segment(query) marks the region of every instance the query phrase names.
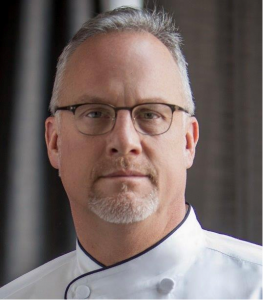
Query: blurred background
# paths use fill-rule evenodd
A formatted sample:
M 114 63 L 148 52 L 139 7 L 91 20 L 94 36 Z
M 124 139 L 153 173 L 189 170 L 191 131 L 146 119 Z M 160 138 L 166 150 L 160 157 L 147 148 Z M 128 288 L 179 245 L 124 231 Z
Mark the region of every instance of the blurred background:
M 5 2 L 5 9 L 1 9 L 0 86 L 0 152 L 1 156 L 0 163 L 0 237 L 1 241 L 0 254 L 0 286 L 52 259 L 75 249 L 76 239 L 67 198 L 56 170 L 52 169 L 47 158 L 44 137 L 44 120 L 49 114 L 48 108 L 55 72 L 57 58 L 73 34 L 83 22 L 101 12 L 123 5 L 153 8 L 154 4 L 159 8 L 173 14 L 175 22 L 184 39 L 183 51 L 189 64 L 190 79 L 197 108 L 196 115 L 200 123 L 200 136 L 195 163 L 189 171 L 186 198 L 193 206 L 202 225 L 206 229 L 229 235 L 258 244 L 262 244 L 262 204 L 261 200 L 262 168 L 262 123 L 261 119 L 262 111 L 261 95 L 262 71 L 261 45 L 262 39 L 262 0 L 159 0 L 138 1 L 58 0 L 22 0 Z

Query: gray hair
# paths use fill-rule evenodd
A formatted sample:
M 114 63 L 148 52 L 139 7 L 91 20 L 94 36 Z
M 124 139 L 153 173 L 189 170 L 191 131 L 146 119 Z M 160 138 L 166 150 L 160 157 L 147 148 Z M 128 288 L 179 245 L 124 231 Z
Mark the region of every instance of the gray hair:
M 180 48 L 182 41 L 181 37 L 174 25 L 171 17 L 163 11 L 158 11 L 140 10 L 128 7 L 120 7 L 111 11 L 100 14 L 94 18 L 86 21 L 70 41 L 68 45 L 64 49 L 58 60 L 57 69 L 50 106 L 50 110 L 53 116 L 54 115 L 56 106 L 58 105 L 59 94 L 62 86 L 63 77 L 69 59 L 79 45 L 81 45 L 84 41 L 93 36 L 104 33 L 128 31 L 141 32 L 148 32 L 160 40 L 169 50 L 178 66 L 180 74 L 182 79 L 184 92 L 185 92 L 186 108 L 190 114 L 194 114 L 195 107 L 192 95 L 187 69 L 187 64 Z

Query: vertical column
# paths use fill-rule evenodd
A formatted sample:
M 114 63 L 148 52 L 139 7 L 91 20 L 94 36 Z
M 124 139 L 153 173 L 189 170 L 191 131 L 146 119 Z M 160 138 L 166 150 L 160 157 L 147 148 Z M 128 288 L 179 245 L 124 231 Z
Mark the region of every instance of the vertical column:
M 137 8 L 142 8 L 143 6 L 143 0 L 102 0 L 101 3 L 103 12 L 104 11 L 111 10 L 121 6 L 129 6 Z
M 261 51 L 262 35 L 262 27 L 258 24 L 262 23 L 262 5 L 261 1 L 256 1 L 248 2 L 244 0 L 238 2 L 233 1 L 234 10 L 233 23 L 233 56 L 235 57 L 234 82 L 234 115 L 235 145 L 234 149 L 235 157 L 235 190 L 237 197 L 237 215 L 236 222 L 239 236 L 247 240 L 260 244 L 262 243 L 262 103 L 261 99 L 262 95 L 262 55 Z
M 81 25 L 93 16 L 94 8 L 93 1 L 89 0 L 69 0 L 68 4 L 69 6 L 69 38 L 70 38 L 76 33 L 78 29 L 80 29 Z
M 47 54 L 49 22 L 50 14 L 49 15 L 50 4 L 50 0 L 29 0 L 22 1 L 21 10 L 21 14 L 20 35 L 17 52 L 17 58 L 15 80 L 15 94 L 13 114 L 12 116 L 9 173 L 7 205 L 7 234 L 5 247 L 6 257 L 5 274 L 8 281 L 34 268 L 40 264 L 41 260 L 41 251 L 43 247 L 43 220 L 44 188 L 42 162 L 43 133 L 45 82 L 47 59 Z

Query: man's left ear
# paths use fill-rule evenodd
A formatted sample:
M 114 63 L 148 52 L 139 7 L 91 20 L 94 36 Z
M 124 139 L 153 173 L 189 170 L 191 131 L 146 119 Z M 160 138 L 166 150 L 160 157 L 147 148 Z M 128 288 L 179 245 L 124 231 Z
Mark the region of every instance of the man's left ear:
M 186 164 L 186 168 L 188 169 L 192 166 L 194 159 L 195 155 L 195 151 L 196 147 L 199 137 L 199 127 L 197 119 L 195 117 L 191 117 L 186 120 L 186 124 L 185 141 L 186 141 L 185 146 L 185 152 Z

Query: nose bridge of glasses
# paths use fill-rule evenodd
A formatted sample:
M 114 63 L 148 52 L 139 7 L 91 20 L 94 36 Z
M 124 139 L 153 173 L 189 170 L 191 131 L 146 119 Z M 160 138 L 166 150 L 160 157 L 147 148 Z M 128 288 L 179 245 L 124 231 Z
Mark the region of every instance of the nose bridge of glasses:
M 114 126 L 116 129 L 116 125 L 117 126 L 123 129 L 126 128 L 130 128 L 130 122 L 131 120 L 134 128 L 135 130 L 135 120 L 132 116 L 133 107 L 115 107 L 115 122 Z M 119 117 L 117 121 L 117 116 L 119 111 L 128 111 L 128 114 L 122 114 L 121 118 Z
M 124 110 L 128 110 L 130 114 L 132 121 L 133 119 L 132 115 L 133 107 L 116 107 L 114 108 L 115 110 L 115 118 L 116 120 L 119 111 Z

